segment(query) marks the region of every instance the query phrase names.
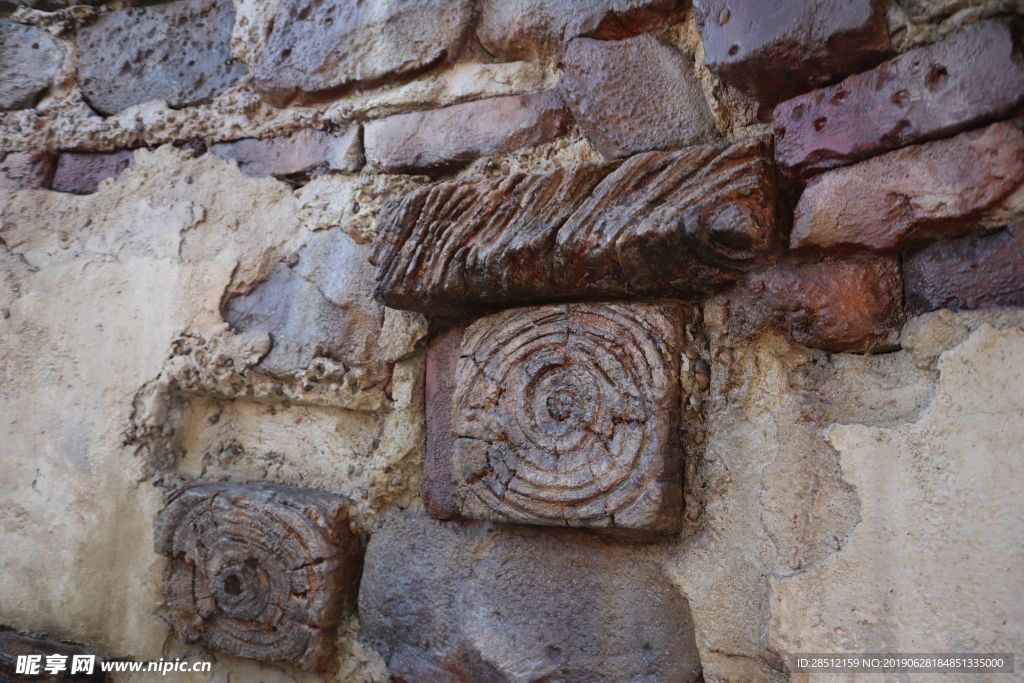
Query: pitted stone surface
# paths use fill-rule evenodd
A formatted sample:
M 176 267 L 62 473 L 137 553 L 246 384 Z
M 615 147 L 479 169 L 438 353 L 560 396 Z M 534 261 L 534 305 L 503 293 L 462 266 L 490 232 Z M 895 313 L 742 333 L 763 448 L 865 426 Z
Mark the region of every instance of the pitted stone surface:
M 876 0 L 695 0 L 705 52 L 704 63 L 724 82 L 754 95 L 769 106 L 798 94 L 836 81 L 847 75 L 864 70 L 884 58 L 889 48 L 883 3 Z
M 41 96 L 49 87 L 64 58 L 64 50 L 48 32 L 40 28 L 0 20 L 0 110 L 24 109 L 33 107 Z
M 360 130 L 357 126 L 337 135 L 313 129 L 304 129 L 290 135 L 261 140 L 252 138 L 220 143 L 211 146 L 210 151 L 220 156 L 237 160 L 241 171 L 255 177 L 275 176 L 283 179 L 302 181 L 331 171 L 357 173 L 363 165 L 363 156 L 360 141 Z
M 1018 222 L 1003 231 L 987 236 L 969 236 L 935 243 L 910 252 L 905 259 L 904 270 L 907 306 L 911 314 L 915 315 L 943 308 L 962 310 L 1016 306 L 1024 308 L 1024 222 Z
M 89 194 L 97 191 L 100 182 L 108 178 L 116 178 L 133 163 L 133 152 L 128 149 L 111 153 L 63 152 L 59 154 L 56 169 L 51 185 L 52 190 L 77 194 Z
M 464 333 L 456 371 L 450 429 L 455 439 L 448 464 L 455 510 L 469 518 L 558 526 L 607 527 L 662 533 L 679 532 L 682 493 L 678 420 L 680 407 L 679 368 L 685 318 L 679 305 L 631 304 L 573 304 L 514 309 L 477 321 Z
M 903 321 L 900 277 L 895 263 L 888 260 L 857 260 L 788 267 L 779 266 L 751 274 L 729 297 L 730 328 L 748 337 L 767 325 L 785 333 L 791 341 L 811 347 L 833 351 L 870 351 L 887 350 L 896 346 Z
M 90 105 L 105 114 L 114 114 L 128 107 L 153 100 L 163 100 L 173 107 L 182 107 L 208 101 L 228 88 L 247 72 L 246 65 L 231 59 L 230 42 L 235 16 L 233 5 L 229 0 L 182 0 L 178 2 L 115 11 L 103 14 L 93 23 L 79 30 L 77 41 L 79 53 L 78 81 L 83 93 Z
M 911 233 L 941 231 L 969 232 L 990 218 L 1006 198 L 1024 183 L 1024 123 L 1019 119 L 992 125 L 951 138 L 902 149 L 846 167 L 824 173 L 807 186 L 797 206 L 790 244 L 794 250 L 848 252 L 864 249 L 884 253 L 896 252 Z
M 675 149 L 712 140 L 718 136 L 718 130 L 690 57 L 652 35 L 648 34 L 620 41 L 606 41 L 584 38 L 573 40 L 569 45 L 563 60 L 566 75 L 563 84 L 566 101 L 586 135 L 605 158 L 619 158 L 646 151 Z
M 257 88 L 276 106 L 285 106 L 297 97 L 307 96 L 316 98 L 353 84 L 369 84 L 406 75 L 412 76 L 429 67 L 455 60 L 469 34 L 472 15 L 472 0 L 386 0 L 382 2 L 361 2 L 357 0 L 285 0 L 280 5 L 266 47 L 254 69 Z
M 215 649 L 246 658 L 290 662 L 310 671 L 326 669 L 334 649 L 334 629 L 341 614 L 352 606 L 359 569 L 359 541 L 349 529 L 347 501 L 342 497 L 309 489 L 270 485 L 201 484 L 179 492 L 160 516 L 155 533 L 155 550 L 166 557 L 164 583 L 167 608 L 178 635 L 188 642 L 200 641 Z
M 38 189 L 48 187 L 54 173 L 54 159 L 52 154 L 42 151 L 11 152 L 0 160 L 0 189 Z
M 566 134 L 573 120 L 557 90 L 540 94 L 487 99 L 431 111 L 403 114 L 368 123 L 365 127 L 366 152 L 368 161 L 376 168 L 389 173 L 435 173 L 448 172 L 463 167 L 481 155 L 509 153 L 521 148 L 549 142 Z
M 676 152 L 657 152 L 635 156 L 624 162 L 586 163 L 540 175 L 514 174 L 502 179 L 477 179 L 439 183 L 416 191 L 385 206 L 380 215 L 373 260 L 379 267 L 375 296 L 390 307 L 456 318 L 495 308 L 565 299 L 590 299 L 633 296 L 685 296 L 721 289 L 739 278 L 742 273 L 772 259 L 776 243 L 777 187 L 769 140 L 751 137 L 728 146 L 699 146 Z
M 414 512 L 394 513 L 370 541 L 358 607 L 368 641 L 383 657 L 394 680 L 406 683 L 522 683 L 543 681 L 689 683 L 701 680 L 701 669 L 688 602 L 636 545 L 601 539 L 582 531 L 436 522 Z
M 477 36 L 484 48 L 493 55 L 506 60 L 526 60 L 537 61 L 561 58 L 567 41 L 580 36 L 589 36 L 601 39 L 620 39 L 645 33 L 668 24 L 683 4 L 677 0 L 482 0 Z
M 785 101 L 775 109 L 776 154 L 780 164 L 790 173 L 804 177 L 901 147 L 952 135 L 972 127 L 1010 116 L 1024 101 L 1024 23 L 1017 19 L 982 23 L 936 44 L 906 53 L 870 71 L 847 78 L 842 83 Z

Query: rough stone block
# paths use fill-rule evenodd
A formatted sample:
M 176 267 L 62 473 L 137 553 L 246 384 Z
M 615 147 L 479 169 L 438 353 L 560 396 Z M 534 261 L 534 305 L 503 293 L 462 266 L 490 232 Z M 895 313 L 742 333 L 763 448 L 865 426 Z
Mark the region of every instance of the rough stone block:
M 690 58 L 651 34 L 619 41 L 604 41 L 586 38 L 576 39 L 569 43 L 563 62 L 565 73 L 563 85 L 566 101 L 586 135 L 605 158 L 620 158 L 644 151 L 675 149 L 711 140 L 718 136 L 717 126 Z
M 482 0 L 477 36 L 484 48 L 490 53 L 504 60 L 518 60 L 541 61 L 558 59 L 563 55 L 566 42 L 576 37 L 587 36 L 603 39 L 621 39 L 646 33 L 669 24 L 683 4 L 677 0 Z
M 0 681 L 7 683 L 60 683 L 74 681 L 85 683 L 101 683 L 107 679 L 101 670 L 100 661 L 95 652 L 79 645 L 46 637 L 38 634 L 26 635 L 4 630 L 0 632 Z M 19 656 L 38 657 L 39 668 L 37 672 L 32 674 L 19 674 L 17 666 Z M 63 670 L 55 674 L 46 671 L 47 658 L 55 655 L 64 659 L 54 660 L 54 664 L 64 666 Z M 70 675 L 75 665 L 87 668 L 75 668 L 76 674 Z M 92 658 L 92 668 L 88 668 L 88 658 Z
M 231 59 L 230 42 L 235 13 L 231 0 L 183 0 L 176 2 L 104 13 L 95 22 L 79 29 L 77 40 L 79 54 L 78 77 L 83 94 L 91 106 L 105 114 L 113 114 L 128 107 L 153 100 L 164 100 L 172 107 L 183 107 L 208 101 L 228 88 L 247 72 L 246 65 Z
M 426 444 L 424 462 L 422 499 L 428 514 L 437 519 L 450 519 L 460 516 L 455 496 L 456 491 L 450 472 L 451 458 L 455 448 L 455 438 L 452 428 L 452 408 L 456 387 L 457 367 L 465 326 L 456 326 L 451 329 L 441 333 L 431 340 L 427 350 L 425 380 L 425 410 Z
M 356 245 L 349 236 L 337 230 L 319 231 L 299 253 L 296 264 L 278 263 L 272 267 L 269 277 L 248 293 L 231 298 L 224 305 L 223 318 L 239 331 L 262 331 L 270 334 L 274 345 L 258 366 L 269 374 L 291 374 L 307 369 L 315 357 L 324 356 L 346 364 L 364 366 L 382 361 L 377 342 L 383 320 L 383 309 L 367 295 L 373 269 L 366 261 L 367 248 Z
M 965 231 L 973 229 L 1000 208 L 1002 202 L 1024 183 L 1024 123 L 1020 119 L 996 124 L 947 139 L 905 148 L 846 167 L 824 173 L 807 186 L 797 206 L 790 244 L 795 251 L 828 250 L 841 253 L 865 249 L 883 253 L 896 252 L 913 231 Z
M 63 61 L 65 51 L 45 29 L 6 21 L 0 21 L 0 110 L 24 109 L 33 107 L 50 86 Z
M 3 157 L 0 163 L 0 189 L 36 189 L 48 187 L 54 173 L 54 159 L 52 154 L 43 151 L 12 152 Z
M 450 438 L 442 433 L 428 442 L 428 465 L 437 469 L 427 477 L 428 497 L 444 515 L 452 509 L 467 518 L 556 526 L 611 528 L 670 534 L 680 531 L 682 492 L 678 418 L 680 409 L 679 368 L 685 322 L 680 304 L 570 304 L 513 309 L 477 321 L 466 330 L 455 362 L 450 356 L 435 366 L 435 371 L 455 372 L 454 379 L 441 378 L 441 396 L 433 395 L 436 410 L 443 410 L 444 389 L 451 388 Z M 454 343 L 439 351 L 454 351 Z
M 249 138 L 230 142 L 218 143 L 210 147 L 210 151 L 220 156 L 238 160 L 239 169 L 250 176 L 259 177 L 273 176 L 287 180 L 304 181 L 330 171 L 357 173 L 363 166 L 363 157 L 359 126 L 349 129 L 340 135 L 333 135 L 319 130 L 305 129 L 289 135 L 262 140 Z
M 79 194 L 88 194 L 96 192 L 101 181 L 110 178 L 116 178 L 133 163 L 133 152 L 128 149 L 116 152 L 108 153 L 74 152 L 63 152 L 59 154 L 55 171 L 51 186 L 52 190 Z
M 392 514 L 370 540 L 359 599 L 359 611 L 367 641 L 383 656 L 393 680 L 409 683 L 506 683 L 535 681 L 694 683 L 703 679 L 688 602 L 662 574 L 656 563 L 632 544 L 610 541 L 578 530 L 550 529 L 542 533 L 527 528 L 438 522 L 411 512 Z
M 724 82 L 755 96 L 767 105 L 773 105 L 784 99 L 836 81 L 849 74 L 869 68 L 885 57 L 889 48 L 884 3 L 874 0 L 694 0 L 705 51 L 705 64 Z
M 273 105 L 283 107 L 299 97 L 303 101 L 331 96 L 332 92 L 356 84 L 370 85 L 403 76 L 412 76 L 430 67 L 455 60 L 470 33 L 473 5 L 471 0 L 386 0 L 382 2 L 361 2 L 357 0 L 284 0 L 275 17 L 271 34 L 254 70 L 257 87 Z
M 735 332 L 749 336 L 767 326 L 781 330 L 792 342 L 830 351 L 879 351 L 896 347 L 903 319 L 900 275 L 895 263 L 889 260 L 855 260 L 790 267 L 779 266 L 751 274 L 729 297 L 730 327 Z
M 342 497 L 314 490 L 271 485 L 201 484 L 181 491 L 166 507 L 155 527 L 155 551 L 167 557 L 164 573 L 164 593 L 169 616 L 179 636 L 243 658 L 290 662 L 308 671 L 325 669 L 334 651 L 334 631 L 340 615 L 352 607 L 360 566 L 358 538 L 349 529 L 347 501 Z
M 540 94 L 487 99 L 426 112 L 403 114 L 371 122 L 365 125 L 366 156 L 369 162 L 378 169 L 391 173 L 439 173 L 457 170 L 482 155 L 505 154 L 521 148 L 549 142 L 567 133 L 573 119 L 557 90 Z
M 943 308 L 962 310 L 1011 306 L 1024 307 L 1024 222 L 1018 222 L 1004 230 L 988 236 L 971 236 L 934 243 L 912 251 L 905 257 L 904 270 L 906 300 L 909 313 L 915 315 Z
M 776 245 L 777 187 L 769 140 L 753 137 L 727 146 L 700 146 L 677 152 L 656 152 L 636 156 L 624 162 L 587 163 L 541 175 L 514 174 L 501 179 L 476 179 L 433 184 L 386 205 L 379 216 L 373 262 L 379 266 L 375 296 L 389 307 L 458 319 L 496 308 L 558 300 L 648 296 L 675 297 L 718 290 L 737 280 L 742 273 L 772 259 Z
M 785 101 L 775 109 L 776 156 L 780 164 L 791 174 L 805 178 L 820 171 L 849 164 L 886 151 L 947 136 L 1009 116 L 1024 102 L 1024 23 L 1018 20 L 984 22 L 935 45 L 908 52 L 870 71 L 847 78 L 842 83 Z

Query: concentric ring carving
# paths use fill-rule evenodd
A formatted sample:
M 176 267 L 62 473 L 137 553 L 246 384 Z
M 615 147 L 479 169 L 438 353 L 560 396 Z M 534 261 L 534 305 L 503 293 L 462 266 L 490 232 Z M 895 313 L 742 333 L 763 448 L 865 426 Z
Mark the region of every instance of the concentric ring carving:
M 307 670 L 324 670 L 333 652 L 333 630 L 350 596 L 358 570 L 358 541 L 348 529 L 347 509 L 341 497 L 312 490 L 268 485 L 251 486 L 204 484 L 186 490 L 169 504 L 158 522 L 156 538 L 157 551 L 167 556 L 164 575 L 165 601 L 173 624 L 183 640 L 203 643 L 218 650 L 250 659 L 291 662 Z
M 451 470 L 464 516 L 557 525 L 650 527 L 664 525 L 678 509 L 678 465 L 673 427 L 678 408 L 678 336 L 682 328 L 680 311 L 675 306 L 608 304 L 576 304 L 517 309 L 481 320 L 467 331 L 457 372 L 453 420 L 456 441 Z

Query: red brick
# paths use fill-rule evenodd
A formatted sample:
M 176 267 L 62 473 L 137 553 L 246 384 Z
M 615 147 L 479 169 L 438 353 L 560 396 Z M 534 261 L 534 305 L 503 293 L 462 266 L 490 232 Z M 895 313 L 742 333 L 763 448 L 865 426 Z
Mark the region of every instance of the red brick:
M 54 164 L 54 159 L 52 154 L 42 151 L 28 151 L 24 152 L 12 152 L 3 157 L 0 163 L 0 189 L 36 189 L 48 187 L 53 174 Z
M 393 173 L 444 173 L 463 167 L 482 155 L 509 153 L 517 149 L 549 142 L 567 133 L 573 119 L 557 90 L 539 94 L 487 99 L 431 111 L 398 115 L 369 123 L 365 127 L 365 144 L 368 161 L 378 169 Z
M 756 96 L 765 104 L 771 105 L 800 93 L 835 82 L 847 75 L 871 67 L 886 56 L 889 48 L 883 3 L 878 0 L 694 0 L 705 50 L 705 64 L 724 82 Z
M 904 266 L 906 299 L 909 312 L 914 315 L 942 308 L 964 310 L 1010 306 L 1024 306 L 1024 222 L 1017 222 L 1003 231 L 987 236 L 971 236 L 934 243 L 912 251 L 907 255 Z
M 766 327 L 771 327 L 784 333 L 793 342 L 829 351 L 875 351 L 893 348 L 896 344 L 902 322 L 901 283 L 895 262 L 890 260 L 857 260 L 797 266 L 780 266 L 753 273 L 729 296 L 730 326 L 734 332 L 749 336 Z
M 792 249 L 802 252 L 821 250 L 843 253 L 866 249 L 881 253 L 896 252 L 912 232 L 968 232 L 983 224 L 1002 219 L 1005 200 L 1024 183 L 1024 121 L 1013 120 L 998 123 L 948 139 L 905 148 L 846 167 L 824 173 L 807 186 L 798 204 L 790 244 Z
M 51 186 L 53 190 L 78 194 L 88 194 L 96 192 L 101 181 L 108 178 L 116 178 L 133 163 L 133 152 L 128 149 L 116 152 L 108 153 L 74 152 L 61 152 L 58 158 L 57 166 Z
M 587 36 L 605 40 L 633 37 L 667 25 L 678 15 L 678 11 L 685 3 L 676 0 L 530 0 L 482 0 L 480 21 L 477 30 L 478 39 L 487 51 L 503 60 L 522 60 L 539 61 L 557 59 L 562 56 L 567 41 L 580 36 Z
M 717 138 L 718 130 L 690 57 L 650 34 L 619 41 L 603 41 L 586 38 L 574 39 L 569 45 L 563 61 L 565 72 L 563 87 L 566 94 L 566 101 L 586 135 L 605 158 L 620 158 L 644 151 L 676 149 Z
M 212 146 L 209 151 L 222 157 L 236 159 L 241 170 L 248 175 L 256 177 L 272 176 L 292 180 L 306 180 L 316 175 L 332 171 L 358 172 L 363 162 L 358 125 L 339 135 L 333 135 L 319 130 L 305 129 L 288 136 L 282 136 L 264 140 L 248 139 L 219 143 Z
M 456 370 L 465 326 L 457 326 L 433 338 L 427 350 L 425 381 L 426 446 L 424 460 L 423 485 L 423 500 L 425 508 L 430 516 L 439 519 L 451 519 L 459 516 L 450 469 L 451 457 L 455 447 L 455 437 L 452 431 L 452 407 L 455 390 Z
M 1024 24 L 1018 20 L 985 22 L 937 44 L 909 52 L 870 71 L 847 78 L 842 83 L 783 102 L 775 110 L 776 157 L 789 174 L 805 178 L 820 171 L 844 165 L 897 148 L 944 137 L 1009 116 L 1024 102 L 1024 54 L 1021 42 Z

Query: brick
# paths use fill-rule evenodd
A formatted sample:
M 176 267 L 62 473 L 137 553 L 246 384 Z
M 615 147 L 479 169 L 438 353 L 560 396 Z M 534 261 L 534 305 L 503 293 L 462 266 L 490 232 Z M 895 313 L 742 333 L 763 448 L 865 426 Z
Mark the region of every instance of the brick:
M 442 411 L 446 388 L 451 388 L 450 448 L 445 448 L 447 435 L 439 434 L 430 465 L 447 470 L 424 478 L 431 499 L 444 511 L 457 510 L 462 517 L 527 524 L 618 529 L 647 534 L 672 534 L 680 531 L 682 500 L 680 445 L 678 439 L 680 354 L 686 321 L 679 304 L 564 304 L 513 309 L 478 320 L 466 329 L 458 349 L 447 343 L 437 353 L 449 354 L 434 367 L 451 375 L 436 384 L 443 390 L 432 397 Z
M 52 154 L 43 151 L 10 152 L 0 160 L 0 189 L 38 189 L 48 187 L 54 173 L 54 158 Z
M 452 62 L 459 54 L 471 31 L 473 4 L 471 0 L 403 0 L 399 2 L 362 2 L 358 0 L 284 0 L 277 12 L 267 44 L 254 69 L 256 88 L 275 106 L 283 107 L 294 101 L 308 102 L 328 97 L 349 86 L 378 84 L 401 77 L 410 77 L 436 65 Z
M 276 485 L 200 484 L 177 492 L 158 519 L 154 535 L 155 551 L 165 557 L 163 589 L 170 620 L 180 638 L 248 659 L 290 662 L 310 672 L 327 670 L 333 656 L 336 625 L 340 617 L 353 607 L 361 560 L 359 541 L 349 526 L 349 501 L 339 496 L 310 489 Z
M 785 101 L 775 109 L 776 158 L 791 175 L 803 178 L 828 169 L 849 164 L 897 148 L 949 136 L 1011 115 L 1024 101 L 1024 22 L 1017 20 L 984 22 L 934 45 L 909 52 L 870 71 L 847 78 L 842 83 Z
M 1024 222 L 1017 222 L 1004 230 L 988 236 L 975 235 L 933 243 L 910 251 L 904 261 L 905 294 L 908 309 L 912 316 L 943 308 L 966 310 L 1013 306 L 1024 307 Z
M 753 273 L 729 296 L 730 327 L 735 333 L 750 336 L 767 327 L 781 331 L 794 343 L 831 351 L 879 351 L 894 348 L 897 344 L 902 323 L 902 285 L 895 262 L 888 260 L 856 260 L 824 263 L 801 266 L 780 266 Z
M 470 179 L 433 184 L 386 204 L 380 215 L 372 260 L 379 267 L 374 295 L 388 306 L 439 317 L 461 318 L 496 308 L 569 299 L 580 299 L 690 296 L 722 289 L 773 257 L 777 242 L 778 193 L 769 140 L 752 137 L 730 145 L 700 146 L 677 152 L 657 152 L 638 155 L 626 161 L 582 164 L 539 175 L 514 174 L 500 179 Z
M 889 49 L 884 3 L 874 0 L 705 0 L 694 0 L 705 51 L 704 63 L 725 83 L 756 97 L 764 104 L 770 106 L 803 92 L 835 82 L 849 74 L 869 68 L 886 57 Z
M 0 632 L 0 679 L 6 683 L 61 683 L 75 681 L 83 683 L 101 683 L 107 679 L 100 666 L 100 659 L 95 651 L 80 645 L 38 634 L 24 635 L 13 631 L 5 630 Z M 39 656 L 39 672 L 35 674 L 17 674 L 18 656 Z M 73 676 L 70 673 L 74 657 L 94 657 L 92 673 L 80 671 Z M 54 655 L 63 656 L 66 669 L 62 673 L 52 674 L 44 672 L 48 657 Z
M 231 59 L 230 42 L 235 13 L 231 0 L 181 0 L 176 2 L 103 13 L 95 22 L 80 29 L 77 38 L 79 55 L 78 78 L 83 94 L 90 105 L 105 114 L 114 114 L 128 107 L 153 100 L 162 100 L 176 108 L 207 102 L 237 82 L 247 71 L 246 65 Z
M 1024 123 L 1019 120 L 998 123 L 948 139 L 905 148 L 820 175 L 808 185 L 797 205 L 790 244 L 792 249 L 802 252 L 825 250 L 834 253 L 847 253 L 859 250 L 892 253 L 899 249 L 911 233 L 944 231 L 963 232 L 1002 216 L 1004 203 L 1024 182 Z
M 540 94 L 492 98 L 431 111 L 398 115 L 368 123 L 365 127 L 366 158 L 375 168 L 390 173 L 436 174 L 457 170 L 480 156 L 509 153 L 521 148 L 546 143 L 565 135 L 574 120 L 556 90 Z
M 250 138 L 229 142 L 218 143 L 210 147 L 210 151 L 219 156 L 237 160 L 239 169 L 248 175 L 256 177 L 272 176 L 293 181 L 304 181 L 326 172 L 341 172 L 356 173 L 362 168 L 363 158 L 359 127 L 355 126 L 337 136 L 319 130 L 305 129 L 289 135 L 262 140 Z
M 0 110 L 12 110 L 32 108 L 49 88 L 63 61 L 65 51 L 46 30 L 33 26 L 28 26 L 7 21 L 0 21 Z
M 426 443 L 424 462 L 422 498 L 428 514 L 436 519 L 450 519 L 460 516 L 455 497 L 456 492 L 449 467 L 456 440 L 452 431 L 452 406 L 456 386 L 455 382 L 457 366 L 465 326 L 456 326 L 432 338 L 427 350 L 425 380 L 425 409 Z
M 673 22 L 684 4 L 676 0 L 482 0 L 477 35 L 484 49 L 503 60 L 521 60 L 536 61 L 557 60 L 563 55 L 566 42 L 576 37 L 585 36 L 608 40 L 628 38 L 666 26 Z
M 393 680 L 411 683 L 509 683 L 526 681 L 688 683 L 703 680 L 689 603 L 663 574 L 654 558 L 630 544 L 614 543 L 579 530 L 549 529 L 542 534 L 522 527 L 433 521 L 419 513 L 401 511 L 389 516 L 370 540 L 359 600 L 359 613 L 365 641 L 381 655 Z
M 570 42 L 563 60 L 565 74 L 563 85 L 566 101 L 586 135 L 605 158 L 619 158 L 646 151 L 676 149 L 717 138 L 718 130 L 690 58 L 651 34 L 619 41 L 602 41 L 581 37 Z
M 128 149 L 111 153 L 75 152 L 63 152 L 59 154 L 51 188 L 56 191 L 78 194 L 90 194 L 96 192 L 101 181 L 110 178 L 116 178 L 133 163 L 133 152 Z

